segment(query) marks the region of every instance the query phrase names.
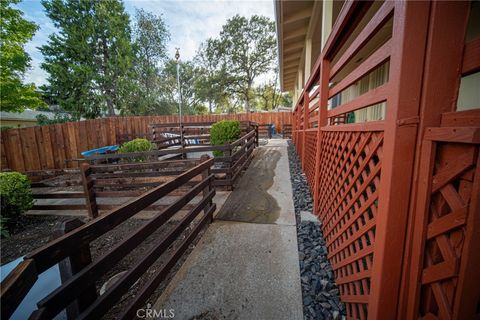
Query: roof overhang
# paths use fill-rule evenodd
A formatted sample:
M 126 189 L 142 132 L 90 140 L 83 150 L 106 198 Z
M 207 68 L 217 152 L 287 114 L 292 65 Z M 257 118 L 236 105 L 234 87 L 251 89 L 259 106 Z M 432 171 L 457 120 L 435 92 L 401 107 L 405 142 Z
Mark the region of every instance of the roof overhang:
M 275 0 L 275 9 L 277 36 L 279 67 L 281 91 L 293 91 L 298 74 L 305 48 L 307 35 L 315 1 L 287 1 Z

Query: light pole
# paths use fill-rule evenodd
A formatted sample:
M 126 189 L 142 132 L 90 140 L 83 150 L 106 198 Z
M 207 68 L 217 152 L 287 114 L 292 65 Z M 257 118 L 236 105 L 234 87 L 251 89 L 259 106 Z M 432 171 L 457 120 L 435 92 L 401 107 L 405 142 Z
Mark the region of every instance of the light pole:
M 179 102 L 178 100 L 179 106 L 179 125 L 180 133 L 181 145 L 183 149 L 184 147 L 183 129 L 182 126 L 182 99 L 180 83 L 179 72 L 179 67 L 180 69 L 179 62 L 180 55 L 179 52 L 179 48 L 176 48 L 175 58 L 177 63 L 176 65 L 177 81 L 178 90 Z

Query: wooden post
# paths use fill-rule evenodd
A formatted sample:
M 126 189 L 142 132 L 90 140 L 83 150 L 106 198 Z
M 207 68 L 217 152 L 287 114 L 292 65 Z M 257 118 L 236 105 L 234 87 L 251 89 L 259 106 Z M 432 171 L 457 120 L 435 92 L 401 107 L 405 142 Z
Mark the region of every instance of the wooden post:
M 185 135 L 184 126 L 183 124 L 179 126 L 180 132 L 180 137 L 181 147 L 183 152 L 182 153 L 182 159 L 186 159 L 187 158 L 185 150 L 186 143 L 185 142 Z
M 230 144 L 228 143 L 224 144 L 230 148 L 224 152 L 224 156 L 226 156 L 230 158 L 230 160 L 228 163 L 228 171 L 226 174 L 225 179 L 230 182 L 227 188 L 228 191 L 232 191 L 233 189 L 233 182 L 232 180 L 233 176 L 232 172 L 234 164 L 234 162 L 232 156 L 232 149 Z
M 430 6 L 429 2 L 399 2 L 394 2 L 393 30 L 389 80 L 388 84 L 389 88 L 384 136 L 382 166 L 379 193 L 378 211 L 376 217 L 376 224 L 374 254 L 374 261 L 371 273 L 371 288 L 368 309 L 368 319 L 383 319 L 396 318 L 399 303 L 403 253 L 405 248 L 406 227 L 410 200 L 409 196 L 413 178 L 413 166 L 415 153 L 418 121 L 421 92 L 421 84 L 423 73 L 423 66 Z
M 318 124 L 317 138 L 315 160 L 315 176 L 314 180 L 313 201 L 313 213 L 315 214 L 320 211 L 318 207 L 320 184 L 320 176 L 322 141 L 323 136 L 321 129 L 322 127 L 327 125 L 327 109 L 328 99 L 330 66 L 330 62 L 322 57 L 322 60 L 319 67 L 319 81 L 320 87 L 319 91 Z
M 59 264 L 60 275 L 62 283 L 64 283 L 92 262 L 89 244 L 79 247 L 76 253 L 61 261 Z M 96 288 L 93 284 L 73 302 L 66 308 L 67 316 L 68 319 L 76 319 L 83 310 L 84 310 L 96 300 L 97 296 Z M 74 219 L 68 220 L 59 225 L 54 232 L 54 238 L 57 238 L 85 224 L 77 218 Z
M 83 163 L 80 168 L 82 179 L 82 183 L 85 196 L 86 206 L 88 214 L 89 219 L 97 218 L 98 214 L 98 207 L 96 201 L 96 197 L 94 189 L 94 180 L 90 177 L 91 173 L 91 169 L 89 164 Z
M 302 147 L 301 162 L 303 172 L 305 169 L 305 163 L 306 145 L 305 147 L 306 139 L 306 130 L 308 129 L 308 125 L 309 105 L 309 94 L 307 90 L 307 88 L 305 88 L 304 96 L 303 101 L 303 131 L 301 145 L 302 143 Z
M 207 197 L 213 188 L 213 185 L 211 180 L 203 190 L 203 198 Z M 209 177 L 211 172 L 211 168 L 209 167 L 207 168 L 202 173 L 202 180 L 204 180 Z M 207 214 L 209 209 L 213 205 L 213 201 L 209 201 L 207 205 L 205 206 L 204 210 L 204 214 Z M 203 154 L 200 159 L 202 163 L 210 159 L 210 158 L 207 154 Z M 212 216 L 212 222 L 213 220 L 213 214 Z
M 464 46 L 464 42 L 470 4 L 469 2 L 440 2 L 431 4 L 429 16 L 430 16 L 428 28 L 429 33 L 426 51 L 428 55 L 425 59 L 425 64 L 422 85 L 422 94 L 418 133 L 417 136 L 414 178 L 418 183 L 413 184 L 410 191 L 411 201 L 409 213 L 409 221 L 406 238 L 401 293 L 398 318 L 413 317 L 418 317 L 418 306 L 420 295 L 419 274 L 423 260 L 423 251 L 421 230 L 425 227 L 422 221 L 427 219 L 428 211 L 426 192 L 426 184 L 431 177 L 429 174 L 425 175 L 424 149 L 429 150 L 431 142 L 423 142 L 425 128 L 430 127 L 436 127 L 441 125 L 441 114 L 455 110 L 459 85 Z M 447 18 L 450 23 L 445 23 Z

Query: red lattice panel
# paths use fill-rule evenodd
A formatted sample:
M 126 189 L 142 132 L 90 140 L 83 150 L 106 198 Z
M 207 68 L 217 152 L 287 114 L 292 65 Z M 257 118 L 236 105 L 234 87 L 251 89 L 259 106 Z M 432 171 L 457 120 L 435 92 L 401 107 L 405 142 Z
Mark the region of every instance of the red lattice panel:
M 318 215 L 323 223 L 322 227 L 328 250 L 328 257 L 332 266 L 340 292 L 342 301 L 346 304 L 348 317 L 359 319 L 367 319 L 367 312 L 370 289 L 370 279 L 373 260 L 373 254 L 377 209 L 381 167 L 383 136 L 383 132 L 349 132 L 327 131 L 322 133 L 321 156 L 318 196 Z
M 429 207 L 426 232 L 425 247 L 421 277 L 421 292 L 418 316 L 433 319 L 451 319 L 455 301 L 459 272 L 459 267 L 462 261 L 462 254 L 466 237 L 466 221 L 468 221 L 469 206 L 471 199 L 475 195 L 472 187 L 479 150 L 478 145 L 472 145 L 448 143 L 438 143 L 436 148 L 434 169 L 432 181 L 432 189 Z
M 297 134 L 297 141 L 295 145 L 297 153 L 297 154 L 301 161 L 301 159 L 302 151 L 304 146 L 303 145 L 303 138 L 304 132 L 302 131 L 298 131 Z
M 305 146 L 304 144 L 305 152 L 305 165 L 304 170 L 309 186 L 312 191 L 314 187 L 316 156 L 317 135 L 318 131 L 315 129 L 313 130 L 305 131 Z

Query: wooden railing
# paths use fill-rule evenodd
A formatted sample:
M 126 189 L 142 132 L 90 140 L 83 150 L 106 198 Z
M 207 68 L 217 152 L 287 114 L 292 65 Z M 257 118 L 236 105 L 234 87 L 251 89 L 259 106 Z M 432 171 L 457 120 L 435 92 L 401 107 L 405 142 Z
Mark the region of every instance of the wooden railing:
M 292 126 L 290 125 L 284 125 L 282 133 L 282 137 L 283 139 L 292 138 Z
M 471 269 L 474 257 L 472 240 L 458 240 L 479 237 L 471 232 L 479 220 L 478 203 L 478 160 L 474 156 L 479 144 L 477 134 L 480 127 L 478 110 L 455 112 L 460 77 L 480 71 L 478 39 L 464 42 L 471 3 L 465 2 L 410 2 L 396 1 L 374 2 L 350 1 L 345 3 L 296 105 L 292 118 L 292 137 L 314 198 L 314 211 L 321 220 L 330 260 L 340 291 L 341 299 L 346 305 L 348 319 L 414 319 L 418 318 L 463 319 L 477 315 L 480 292 L 468 284 L 468 277 L 479 277 Z M 470 115 L 469 128 L 428 129 L 439 125 L 443 111 L 462 122 Z M 463 195 L 429 188 L 430 183 L 435 185 L 442 176 L 447 186 L 462 185 Z M 368 122 L 359 122 L 355 115 L 372 109 L 384 111 L 384 118 L 367 118 Z M 372 81 L 366 90 L 362 85 L 368 77 L 382 68 L 386 70 L 386 81 Z M 447 179 L 448 165 L 458 166 L 456 173 Z M 461 252 L 449 253 L 449 247 L 463 248 Z M 449 220 L 461 213 L 465 213 L 460 220 Z M 469 156 L 465 162 L 465 151 Z
M 173 161 L 148 161 L 114 164 L 92 165 L 84 163 L 80 169 L 71 169 L 36 171 L 26 173 L 30 180 L 35 201 L 31 210 L 44 211 L 59 210 L 63 211 L 74 210 L 84 210 L 90 219 L 98 216 L 100 210 L 110 210 L 121 205 L 101 203 L 103 199 L 108 200 L 116 198 L 127 198 L 139 196 L 147 190 L 169 181 L 197 164 L 199 160 L 175 160 Z M 157 204 L 148 207 L 144 210 L 162 210 L 166 205 Z M 65 191 L 66 187 L 74 190 Z
M 258 125 L 259 138 L 260 137 L 271 139 L 272 137 L 272 130 L 273 124 L 260 124 L 262 125 Z
M 223 155 L 214 157 L 215 166 L 211 169 L 215 176 L 214 186 L 219 187 L 224 187 L 230 190 L 233 188 L 234 183 L 240 174 L 250 162 L 253 156 L 253 150 L 258 144 L 258 133 L 257 126 L 253 123 L 249 123 L 242 132 L 247 132 L 236 141 L 222 145 L 213 145 L 207 144 L 179 146 L 172 148 L 163 148 L 160 150 L 156 150 L 145 152 L 140 152 L 116 154 L 95 155 L 88 157 L 87 161 L 94 163 L 99 162 L 128 161 L 133 158 L 137 158 L 158 159 L 158 157 L 170 155 L 186 157 L 184 156 L 190 153 L 204 154 L 216 151 L 224 153 Z M 171 128 L 169 124 L 166 128 Z
M 180 146 L 184 147 L 190 145 L 196 146 L 201 145 L 210 145 L 210 132 L 211 126 L 216 122 L 192 122 L 183 124 L 180 127 L 179 123 L 173 123 L 149 124 L 151 131 L 149 135 L 151 137 L 151 141 L 156 144 L 158 149 L 162 149 L 174 146 Z M 250 121 L 240 121 L 241 136 L 253 130 L 259 132 L 259 126 L 257 123 Z M 166 136 L 170 134 L 170 138 Z M 195 143 L 191 142 L 195 139 Z
M 75 262 L 71 271 L 72 276 L 59 287 L 38 302 L 38 309 L 31 315 L 32 319 L 50 319 L 75 302 L 77 313 L 74 317 L 84 319 L 96 319 L 102 316 L 114 305 L 161 255 L 165 262 L 160 269 L 150 277 L 119 317 L 123 319 L 132 318 L 136 309 L 142 306 L 179 259 L 202 228 L 211 221 L 215 206 L 212 200 L 215 194 L 213 187 L 214 176 L 210 169 L 214 160 L 203 158 L 201 163 L 181 174 L 174 179 L 156 187 L 123 205 L 82 225 L 75 225 L 73 229 L 30 254 L 9 274 L 1 284 L 1 292 L 2 318 L 8 319 L 34 284 L 41 273 L 65 259 Z M 196 181 L 183 196 L 162 210 L 149 221 L 95 261 L 90 260 L 89 243 L 149 206 L 158 200 L 193 181 Z M 138 261 L 101 296 L 97 296 L 94 283 L 103 277 L 115 264 L 125 257 L 148 237 L 164 224 L 196 197 L 202 197 L 176 225 L 147 251 L 140 261 Z M 180 239 L 178 245 L 171 251 L 166 251 L 193 221 L 198 221 L 185 238 Z M 200 180 L 195 180 L 196 176 L 201 176 Z M 196 219 L 202 213 L 200 220 Z

